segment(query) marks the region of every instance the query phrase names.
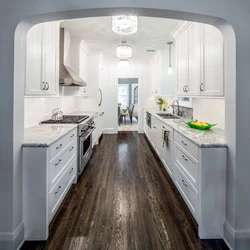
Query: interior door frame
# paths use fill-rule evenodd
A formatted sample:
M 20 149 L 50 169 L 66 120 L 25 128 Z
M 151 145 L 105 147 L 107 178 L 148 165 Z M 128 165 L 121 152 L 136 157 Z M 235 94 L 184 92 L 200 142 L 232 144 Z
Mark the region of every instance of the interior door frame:
M 116 95 L 115 99 L 116 101 L 115 110 L 116 108 L 115 115 L 116 119 L 115 120 L 116 124 L 114 127 L 117 133 L 118 133 L 118 114 L 117 110 L 118 100 L 118 80 L 120 79 L 133 78 L 137 78 L 138 80 L 138 133 L 144 133 L 143 126 L 143 122 L 142 124 L 143 118 L 143 109 L 142 105 L 143 103 L 140 97 L 142 97 L 143 90 L 142 77 L 141 75 L 118 75 L 116 76 L 115 77 L 114 86 Z

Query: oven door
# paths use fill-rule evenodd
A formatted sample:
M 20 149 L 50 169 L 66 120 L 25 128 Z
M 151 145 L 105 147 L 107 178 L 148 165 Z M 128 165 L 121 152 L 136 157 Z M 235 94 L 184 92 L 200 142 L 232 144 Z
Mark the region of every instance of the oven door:
M 88 130 L 84 133 L 84 134 L 80 136 L 79 143 L 79 163 L 78 176 L 81 175 L 90 158 L 92 154 L 92 134 L 95 129 L 96 128 L 92 128 Z

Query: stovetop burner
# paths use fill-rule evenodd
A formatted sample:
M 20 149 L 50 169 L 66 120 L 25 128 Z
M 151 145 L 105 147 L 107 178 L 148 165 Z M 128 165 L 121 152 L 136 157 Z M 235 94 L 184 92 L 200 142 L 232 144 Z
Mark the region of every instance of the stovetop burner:
M 56 121 L 54 120 L 49 120 L 43 121 L 40 123 L 45 124 L 76 124 L 80 123 L 89 118 L 89 116 L 77 115 L 63 115 L 63 119 L 61 120 Z

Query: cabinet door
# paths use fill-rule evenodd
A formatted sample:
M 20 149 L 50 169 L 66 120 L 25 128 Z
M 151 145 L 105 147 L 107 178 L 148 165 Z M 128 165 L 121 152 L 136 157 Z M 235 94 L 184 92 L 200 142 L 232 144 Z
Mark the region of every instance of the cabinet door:
M 184 91 L 184 87 L 188 85 L 188 45 L 189 41 L 188 40 L 188 30 L 185 30 L 178 38 L 176 41 L 177 61 L 177 95 L 182 95 L 180 96 L 187 95 L 186 91 L 185 93 Z
M 44 74 L 46 85 L 47 85 L 45 91 L 46 95 L 56 95 L 58 94 L 59 84 L 59 24 L 56 22 L 51 22 L 43 24 L 43 33 L 44 61 L 43 59 L 44 67 Z
M 45 84 L 43 83 L 42 74 L 42 69 L 43 71 L 42 64 L 42 26 L 43 25 L 39 24 L 34 26 L 28 31 L 27 37 L 26 52 L 26 95 L 42 95 L 44 92 Z
M 152 83 L 153 95 L 157 96 L 161 95 L 161 55 L 160 51 L 157 51 L 157 52 L 154 57 L 153 57 L 151 61 L 152 77 Z
M 161 150 L 161 158 L 164 166 L 168 172 L 171 177 L 174 178 L 172 177 L 173 173 L 173 156 L 174 142 L 172 138 L 170 137 L 168 137 L 168 142 L 164 142 L 164 145 Z
M 218 29 L 210 25 L 204 25 L 204 55 L 203 53 L 204 58 L 203 63 L 204 61 L 203 70 L 203 83 L 201 87 L 202 91 L 201 90 L 201 95 L 219 96 L 223 96 L 224 92 L 224 74 L 223 51 L 223 39 L 222 35 Z
M 160 153 L 162 145 L 162 132 L 161 130 L 156 124 L 152 123 L 152 141 L 154 145 L 153 145 L 157 154 L 160 156 Z
M 197 23 L 193 23 L 189 29 L 188 28 L 189 36 L 189 50 L 188 71 L 188 82 L 187 93 L 189 96 L 196 95 L 200 95 L 201 74 L 201 53 L 202 45 L 201 28 L 202 24 Z

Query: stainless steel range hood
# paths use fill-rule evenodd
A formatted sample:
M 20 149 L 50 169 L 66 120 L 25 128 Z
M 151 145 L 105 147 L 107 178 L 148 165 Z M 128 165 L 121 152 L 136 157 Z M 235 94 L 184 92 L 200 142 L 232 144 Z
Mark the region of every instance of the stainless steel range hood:
M 64 28 L 60 28 L 60 54 L 59 58 L 60 62 L 59 71 L 59 80 L 60 86 L 76 86 L 83 87 L 87 86 L 87 83 L 76 74 L 70 67 L 65 65 L 64 62 L 64 58 L 65 46 L 64 42 L 65 34 L 65 30 Z

